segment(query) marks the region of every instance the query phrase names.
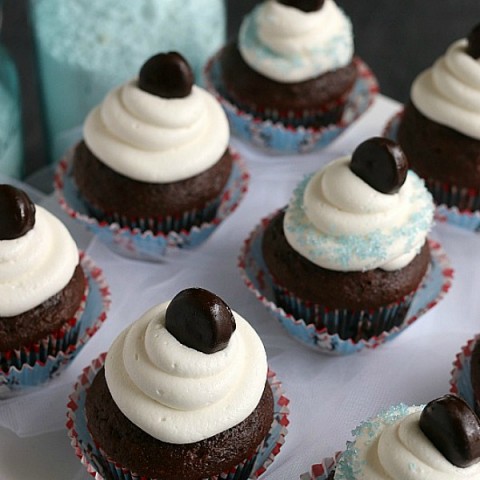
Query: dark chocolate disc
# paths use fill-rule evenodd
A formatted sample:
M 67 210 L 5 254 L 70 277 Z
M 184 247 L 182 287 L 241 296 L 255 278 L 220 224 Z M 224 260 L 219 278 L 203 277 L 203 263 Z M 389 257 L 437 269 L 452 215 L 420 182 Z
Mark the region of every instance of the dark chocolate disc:
M 476 463 L 480 460 L 480 420 L 466 402 L 459 397 L 448 394 L 427 404 L 422 412 L 419 423 L 420 428 L 427 437 L 449 462 L 458 467 L 465 468 Z
M 311 12 L 316 11 L 321 9 L 324 3 L 324 0 L 277 0 L 279 3 L 296 8 L 305 12 Z
M 166 309 L 165 325 L 167 330 L 181 343 L 196 350 L 209 354 L 222 350 L 228 345 L 230 338 L 236 327 L 235 320 L 229 306 L 218 296 L 202 288 L 189 288 L 178 293 L 172 300 Z
M 351 159 L 350 168 L 355 174 L 376 190 L 382 193 L 389 194 L 393 194 L 397 192 L 405 182 L 408 170 L 408 162 L 402 150 L 398 144 L 386 138 L 380 137 L 374 137 L 363 142 L 354 151 Z
M 0 185 L 0 240 L 10 240 L 18 238 L 24 235 L 33 228 L 35 221 L 35 206 L 25 192 L 10 185 Z
M 480 23 L 473 28 L 468 37 L 468 43 L 466 53 L 475 59 L 480 58 Z
M 170 52 L 168 53 L 161 53 L 154 56 L 147 60 L 141 68 L 139 74 L 138 87 L 143 90 L 154 95 L 164 98 L 184 98 L 190 94 L 194 83 L 194 75 L 189 65 L 183 56 L 176 52 Z

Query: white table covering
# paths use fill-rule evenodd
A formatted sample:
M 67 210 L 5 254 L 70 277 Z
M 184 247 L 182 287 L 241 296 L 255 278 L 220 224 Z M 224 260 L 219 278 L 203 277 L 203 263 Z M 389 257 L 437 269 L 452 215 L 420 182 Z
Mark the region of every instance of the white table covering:
M 236 212 L 223 223 L 208 241 L 196 250 L 171 252 L 163 264 L 152 264 L 130 260 L 117 256 L 96 240 L 90 241 L 83 231 L 73 225 L 72 230 L 80 244 L 103 270 L 112 293 L 112 304 L 107 321 L 66 371 L 47 386 L 36 392 L 0 402 L 0 480 L 84 480 L 90 478 L 75 457 L 64 429 L 66 397 L 81 369 L 108 347 L 116 335 L 149 307 L 170 298 L 183 288 L 200 285 L 217 293 L 252 324 L 264 341 L 271 367 L 283 383 L 285 395 L 290 399 L 290 423 L 285 445 L 262 479 L 296 479 L 313 464 L 343 448 L 351 430 L 363 419 L 374 414 L 383 407 L 401 402 L 424 403 L 449 391 L 450 372 L 455 355 L 469 338 L 480 331 L 480 297 L 477 293 L 480 271 L 480 236 L 448 225 L 436 225 L 431 236 L 442 243 L 456 272 L 452 289 L 443 301 L 392 342 L 372 351 L 365 350 L 349 357 L 329 357 L 310 350 L 289 337 L 243 284 L 236 265 L 238 253 L 244 239 L 260 219 L 287 202 L 294 186 L 305 174 L 313 171 L 332 159 L 350 152 L 360 141 L 380 133 L 386 121 L 400 106 L 381 95 L 366 115 L 324 151 L 301 156 L 268 156 L 236 141 L 231 141 L 246 160 L 251 176 L 249 192 Z M 42 202 L 59 214 L 59 209 L 50 196 Z

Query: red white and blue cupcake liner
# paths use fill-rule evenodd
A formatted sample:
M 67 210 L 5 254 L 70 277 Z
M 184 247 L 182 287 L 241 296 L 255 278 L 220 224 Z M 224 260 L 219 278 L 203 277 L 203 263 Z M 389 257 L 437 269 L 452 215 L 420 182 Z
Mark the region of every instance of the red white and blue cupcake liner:
M 86 343 L 102 325 L 105 320 L 110 303 L 110 293 L 102 272 L 86 254 L 80 252 L 80 260 L 86 276 L 88 285 L 86 295 L 78 312 L 65 327 L 37 342 L 22 349 L 9 352 L 2 352 L 4 369 L 0 369 L 0 398 L 4 398 L 27 391 L 43 384 L 60 373 L 64 368 L 70 364 Z
M 219 204 L 215 215 L 213 219 L 198 226 L 191 227 L 191 216 L 189 212 L 182 218 L 164 218 L 160 230 L 164 230 L 173 227 L 168 233 L 157 233 L 143 228 L 153 225 L 159 227 L 157 219 L 136 219 L 132 225 L 125 226 L 127 220 L 123 219 L 121 223 L 114 222 L 100 221 L 90 215 L 88 206 L 76 187 L 72 174 L 72 160 L 73 150 L 58 165 L 54 179 L 55 193 L 61 206 L 69 216 L 81 223 L 91 232 L 114 251 L 126 257 L 142 260 L 153 261 L 162 261 L 169 250 L 176 249 L 192 249 L 203 243 L 215 230 L 236 208 L 244 196 L 248 188 L 249 176 L 245 165 L 238 152 L 233 152 L 233 165 L 230 177 L 221 195 Z M 211 218 L 211 208 L 207 207 L 205 214 Z M 194 212 L 195 217 L 201 216 L 201 212 Z
M 472 409 L 476 410 L 474 395 L 471 378 L 471 364 L 472 354 L 476 343 L 480 341 L 480 333 L 473 338 L 471 338 L 456 356 L 451 374 L 450 385 L 450 392 L 462 397 L 469 405 Z
M 437 181 L 432 178 L 424 178 L 427 189 L 431 192 L 436 205 L 435 220 L 442 223 L 447 223 L 472 231 L 476 232 L 480 231 L 480 189 L 460 188 L 455 185 Z M 383 135 L 397 142 L 398 135 L 398 131 L 403 115 L 403 109 L 390 119 L 385 128 Z M 468 206 L 465 209 L 461 209 L 454 205 Z
M 353 58 L 358 72 L 358 77 L 345 103 L 344 109 L 341 120 L 337 123 L 323 127 L 313 128 L 287 126 L 279 122 L 257 118 L 252 114 L 244 111 L 226 98 L 225 88 L 222 82 L 221 68 L 219 60 L 221 51 L 210 59 L 205 68 L 204 75 L 205 84 L 208 91 L 214 95 L 221 104 L 228 118 L 233 133 L 244 141 L 271 152 L 286 154 L 304 153 L 325 148 L 366 111 L 372 103 L 379 90 L 377 80 L 367 65 L 359 57 Z
M 292 336 L 304 344 L 320 352 L 335 355 L 344 355 L 360 351 L 365 348 L 371 349 L 395 338 L 406 328 L 413 323 L 422 315 L 437 304 L 449 290 L 453 276 L 453 270 L 445 253 L 439 243 L 429 240 L 431 262 L 429 270 L 412 299 L 403 323 L 370 338 L 357 340 L 341 338 L 340 333 L 329 333 L 326 328 L 319 329 L 313 324 L 307 324 L 301 316 L 296 317 L 276 305 L 276 299 L 274 283 L 263 259 L 262 246 L 263 234 L 270 221 L 278 213 L 275 212 L 268 217 L 264 218 L 245 241 L 239 257 L 238 264 L 243 279 L 247 286 L 286 330 Z M 389 322 L 390 311 L 386 311 L 380 316 Z M 329 311 L 334 323 L 336 315 L 335 311 Z
M 89 367 L 84 369 L 75 385 L 67 406 L 67 421 L 66 425 L 71 444 L 76 454 L 91 476 L 98 480 L 112 479 L 117 480 L 150 480 L 145 477 L 141 477 L 124 468 L 107 458 L 101 450 L 95 443 L 88 429 L 85 413 L 85 405 L 86 393 L 97 373 L 104 365 L 106 353 L 102 353 Z M 280 451 L 284 443 L 287 431 L 289 411 L 288 405 L 290 401 L 283 395 L 281 384 L 274 373 L 269 369 L 267 379 L 272 389 L 274 400 L 274 419 L 270 431 L 256 453 L 250 458 L 228 471 L 215 476 L 210 480 L 227 480 L 256 479 L 266 471 Z
M 300 475 L 300 480 L 328 480 L 330 475 L 335 469 L 338 461 L 340 457 L 343 452 L 337 452 L 334 457 L 330 457 L 323 459 L 321 463 L 316 464 L 312 465 L 310 472 L 307 472 Z

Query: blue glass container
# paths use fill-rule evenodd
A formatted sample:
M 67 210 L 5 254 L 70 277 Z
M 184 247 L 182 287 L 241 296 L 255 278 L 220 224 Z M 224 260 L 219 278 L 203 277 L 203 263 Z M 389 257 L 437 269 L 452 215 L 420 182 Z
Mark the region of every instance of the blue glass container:
M 21 117 L 21 102 L 19 82 L 16 68 L 11 57 L 4 47 L 0 44 L 0 173 L 16 178 L 20 178 L 23 171 L 23 139 Z M 1 0 L 0 2 L 0 27 L 2 18 Z
M 84 119 L 91 108 L 100 102 L 108 90 L 136 75 L 143 62 L 155 53 L 176 50 L 183 54 L 191 64 L 199 81 L 204 63 L 226 40 L 226 8 L 223 0 L 99 0 L 30 0 L 30 12 L 36 43 L 38 67 L 41 82 L 45 122 L 51 162 L 56 161 L 78 140 Z

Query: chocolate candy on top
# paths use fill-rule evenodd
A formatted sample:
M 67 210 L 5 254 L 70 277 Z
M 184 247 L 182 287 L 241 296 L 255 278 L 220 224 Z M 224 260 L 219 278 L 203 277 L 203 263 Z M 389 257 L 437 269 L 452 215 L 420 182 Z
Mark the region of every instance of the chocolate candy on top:
M 230 338 L 236 327 L 235 320 L 229 306 L 218 296 L 202 288 L 190 288 L 180 292 L 175 296 L 167 307 L 165 319 L 165 327 L 179 342 L 189 347 L 207 354 L 214 353 L 223 349 L 228 345 Z
M 0 185 L 0 240 L 10 240 L 18 238 L 24 235 L 33 228 L 35 221 L 35 206 L 25 192 L 10 185 Z
M 480 58 L 480 24 L 477 24 L 472 30 L 467 38 L 468 42 L 466 53 L 475 59 Z
M 277 0 L 279 3 L 296 8 L 305 12 L 311 12 L 316 11 L 321 9 L 324 3 L 324 0 Z
M 427 404 L 422 412 L 419 423 L 420 428 L 427 437 L 449 462 L 458 467 L 465 468 L 480 461 L 480 420 L 466 402 L 459 397 L 448 394 Z
M 382 193 L 391 194 L 398 192 L 401 187 L 405 182 L 408 170 L 408 162 L 402 150 L 398 144 L 386 138 L 380 137 L 374 137 L 363 142 L 354 151 L 351 159 L 350 168 L 355 174 L 376 190 Z
M 138 87 L 143 90 L 154 95 L 164 98 L 183 98 L 188 96 L 191 92 L 194 81 L 194 76 L 191 68 L 183 56 L 176 52 L 170 52 L 168 53 L 160 53 L 148 59 L 140 69 L 138 81 Z

